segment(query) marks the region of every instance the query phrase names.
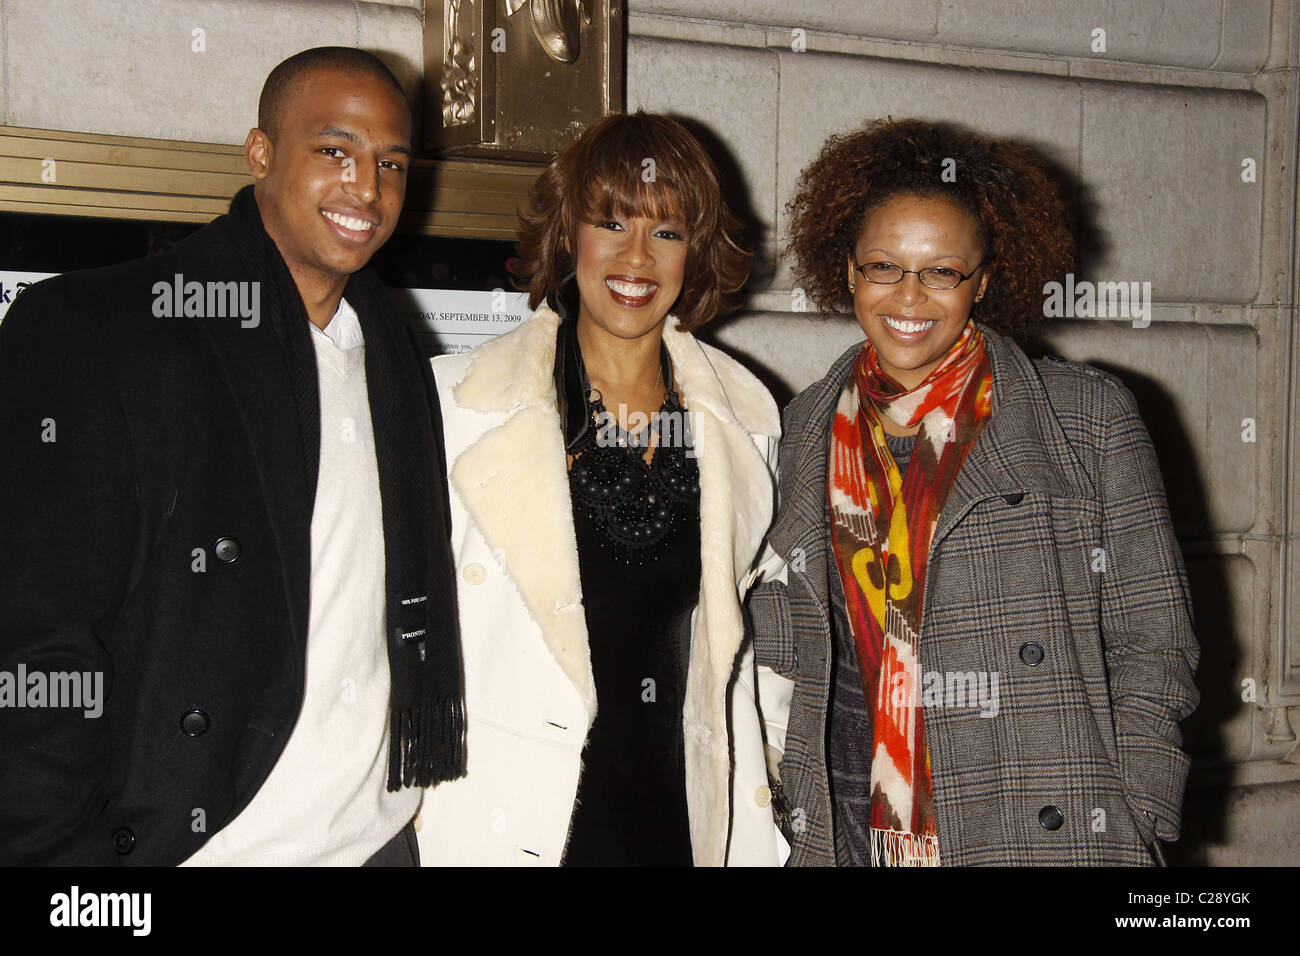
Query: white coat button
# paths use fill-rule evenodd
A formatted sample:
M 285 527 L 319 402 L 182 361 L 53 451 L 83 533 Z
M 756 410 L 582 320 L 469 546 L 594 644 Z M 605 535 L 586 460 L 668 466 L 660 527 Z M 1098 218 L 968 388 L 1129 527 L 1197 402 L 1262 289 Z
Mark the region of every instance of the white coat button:
M 463 576 L 467 583 L 474 585 L 481 584 L 485 579 L 486 575 L 486 571 L 483 565 L 476 562 L 465 566 L 463 570 Z
M 765 808 L 771 804 L 771 791 L 768 786 L 764 785 L 758 788 L 755 794 L 755 800 L 758 807 Z

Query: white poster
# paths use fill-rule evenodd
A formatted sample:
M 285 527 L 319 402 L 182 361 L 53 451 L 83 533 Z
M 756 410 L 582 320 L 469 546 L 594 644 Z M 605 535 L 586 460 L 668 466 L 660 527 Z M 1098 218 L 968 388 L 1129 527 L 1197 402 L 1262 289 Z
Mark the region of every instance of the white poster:
M 469 351 L 486 340 L 512 329 L 531 314 L 527 304 L 527 294 L 498 289 L 490 292 L 416 289 L 392 289 L 391 294 L 401 316 L 415 327 L 419 336 L 432 336 L 438 352 L 453 353 Z
M 0 321 L 2 321 L 15 297 L 21 294 L 29 285 L 55 274 L 51 273 L 10 271 L 0 270 Z

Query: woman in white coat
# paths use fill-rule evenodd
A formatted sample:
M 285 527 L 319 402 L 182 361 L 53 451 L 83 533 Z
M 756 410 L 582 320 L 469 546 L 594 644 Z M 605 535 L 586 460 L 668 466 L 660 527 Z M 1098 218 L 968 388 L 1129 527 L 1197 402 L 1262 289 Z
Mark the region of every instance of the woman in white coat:
M 442 356 L 433 362 L 444 419 L 466 685 L 467 777 L 426 790 L 419 821 L 420 855 L 425 865 L 780 865 L 789 851 L 773 822 L 764 743 L 779 751 L 790 684 L 756 665 L 743 626 L 742 602 L 772 512 L 779 417 L 772 397 L 748 371 L 690 333 L 724 309 L 749 272 L 709 159 L 687 131 L 668 117 L 641 113 L 604 117 L 561 153 L 536 182 L 521 221 L 519 252 L 535 313 L 517 328 L 465 355 Z

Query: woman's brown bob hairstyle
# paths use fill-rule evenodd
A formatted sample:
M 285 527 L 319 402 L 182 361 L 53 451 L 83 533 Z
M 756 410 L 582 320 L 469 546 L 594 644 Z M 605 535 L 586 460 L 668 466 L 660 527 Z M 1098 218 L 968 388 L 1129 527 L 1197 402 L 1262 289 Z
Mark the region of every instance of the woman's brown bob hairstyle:
M 688 250 L 682 292 L 671 310 L 681 328 L 690 331 L 736 307 L 735 297 L 748 277 L 751 256 L 736 243 L 739 225 L 724 204 L 715 167 L 694 137 L 678 122 L 666 116 L 638 111 L 634 114 L 614 114 L 596 121 L 552 161 L 530 188 L 527 208 L 520 212 L 517 273 L 525 278 L 531 308 L 536 308 L 551 292 L 559 292 L 575 268 L 569 250 L 575 248 L 579 223 L 597 224 L 613 216 L 633 216 L 661 220 L 675 217 L 683 223 Z
M 829 138 L 814 161 L 801 174 L 795 198 L 790 202 L 789 248 L 796 260 L 795 279 L 822 311 L 853 308 L 846 280 L 846 264 L 870 212 L 888 200 L 905 195 L 946 198 L 967 212 L 975 221 L 990 273 L 986 296 L 971 312 L 974 319 L 1022 343 L 1044 322 L 1043 289 L 1046 282 L 1061 280 L 1073 267 L 1074 242 L 1061 196 L 1041 157 L 1027 146 L 911 119 L 875 121 L 858 132 Z

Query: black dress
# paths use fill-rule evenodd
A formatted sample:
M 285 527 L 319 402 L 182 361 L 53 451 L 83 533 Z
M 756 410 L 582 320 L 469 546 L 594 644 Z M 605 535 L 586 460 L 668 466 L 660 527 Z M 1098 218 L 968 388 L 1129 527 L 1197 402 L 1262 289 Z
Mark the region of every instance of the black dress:
M 691 866 L 692 858 L 686 800 L 682 715 L 690 645 L 691 617 L 698 600 L 701 569 L 697 472 L 693 458 L 684 462 L 681 449 L 657 448 L 651 466 L 646 466 L 638 451 L 596 444 L 594 430 L 582 429 L 568 447 L 577 456 L 569 473 L 588 638 L 597 698 L 597 714 L 585 745 L 581 778 L 564 858 L 565 866 Z M 581 396 L 584 376 L 575 342 L 568 345 L 568 376 L 580 382 L 569 394 Z M 563 326 L 558 352 L 566 348 Z M 584 416 L 597 407 L 587 405 Z

